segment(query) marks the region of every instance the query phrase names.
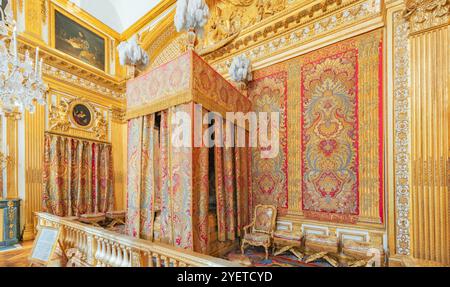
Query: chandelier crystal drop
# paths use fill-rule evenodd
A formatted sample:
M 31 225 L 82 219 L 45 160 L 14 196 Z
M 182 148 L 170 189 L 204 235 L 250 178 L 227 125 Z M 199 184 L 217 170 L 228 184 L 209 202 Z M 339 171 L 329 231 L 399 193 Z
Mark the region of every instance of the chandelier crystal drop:
M 9 113 L 19 111 L 21 114 L 25 109 L 32 113 L 35 111 L 35 102 L 41 105 L 45 105 L 45 98 L 48 88 L 42 78 L 43 59 L 39 59 L 39 47 L 36 48 L 35 59 L 30 58 L 30 53 L 26 51 L 24 57 L 18 54 L 16 25 L 15 21 L 11 21 L 11 16 L 5 13 L 0 9 L 1 16 L 0 19 L 0 106 L 3 112 Z

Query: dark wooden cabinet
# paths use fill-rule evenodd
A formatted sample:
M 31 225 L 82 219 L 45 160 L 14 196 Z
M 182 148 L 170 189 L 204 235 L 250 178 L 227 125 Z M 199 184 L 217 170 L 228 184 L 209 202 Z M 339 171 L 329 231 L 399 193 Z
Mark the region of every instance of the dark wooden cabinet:
M 20 233 L 20 199 L 0 199 L 0 248 L 13 245 L 19 243 Z

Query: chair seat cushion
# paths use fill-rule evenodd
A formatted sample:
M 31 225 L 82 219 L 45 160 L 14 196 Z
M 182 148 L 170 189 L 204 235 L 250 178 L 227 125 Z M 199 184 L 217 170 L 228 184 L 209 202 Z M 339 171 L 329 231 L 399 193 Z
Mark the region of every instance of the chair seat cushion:
M 306 242 L 311 242 L 324 245 L 331 246 L 336 246 L 338 245 L 338 241 L 337 237 L 332 236 L 320 235 L 311 234 L 306 236 Z
M 249 240 L 247 241 L 262 243 L 266 243 L 270 242 L 270 237 L 268 234 L 255 232 L 253 233 L 251 233 L 245 234 L 244 239 Z
M 319 252 L 326 252 L 337 253 L 338 251 L 338 241 L 337 237 L 331 236 L 310 234 L 306 236 L 305 245 L 305 247 L 310 250 L 313 250 Z
M 356 257 L 371 257 L 375 254 L 374 253 L 376 249 L 380 255 L 384 255 L 384 250 L 383 246 L 378 246 L 374 244 L 367 242 L 361 242 L 348 239 L 343 241 L 342 250 L 344 254 Z

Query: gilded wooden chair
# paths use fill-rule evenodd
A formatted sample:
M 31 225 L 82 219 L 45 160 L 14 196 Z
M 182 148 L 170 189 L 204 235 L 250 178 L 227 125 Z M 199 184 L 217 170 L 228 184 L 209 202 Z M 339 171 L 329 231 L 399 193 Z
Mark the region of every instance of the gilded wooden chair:
M 266 259 L 268 259 L 269 249 L 272 244 L 273 240 L 276 223 L 277 210 L 275 206 L 269 205 L 258 205 L 255 209 L 253 221 L 252 223 L 244 227 L 245 234 L 244 235 L 241 246 L 241 251 L 243 255 L 245 250 L 245 245 L 260 246 L 265 248 Z M 249 233 L 250 227 L 251 229 Z

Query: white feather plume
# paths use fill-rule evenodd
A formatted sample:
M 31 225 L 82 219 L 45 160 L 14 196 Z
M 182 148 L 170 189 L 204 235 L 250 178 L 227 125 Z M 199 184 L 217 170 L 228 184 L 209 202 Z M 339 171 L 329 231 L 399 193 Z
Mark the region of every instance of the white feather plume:
M 137 40 L 137 36 L 133 36 L 130 40 L 122 42 L 117 47 L 119 55 L 119 61 L 122 66 L 129 65 L 134 65 L 141 66 L 145 67 L 149 62 L 149 58 L 147 52 L 142 49 Z
M 178 0 L 177 2 L 176 13 L 174 19 L 175 26 L 178 32 L 184 31 L 188 31 L 190 28 L 195 29 L 196 33 L 201 37 L 203 36 L 204 28 L 208 20 L 209 16 L 209 8 L 204 0 Z
M 229 74 L 231 78 L 234 82 L 247 82 L 252 80 L 252 74 L 250 58 L 249 60 L 245 55 L 241 55 L 234 58 L 233 59 L 229 69 Z

